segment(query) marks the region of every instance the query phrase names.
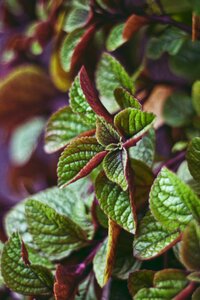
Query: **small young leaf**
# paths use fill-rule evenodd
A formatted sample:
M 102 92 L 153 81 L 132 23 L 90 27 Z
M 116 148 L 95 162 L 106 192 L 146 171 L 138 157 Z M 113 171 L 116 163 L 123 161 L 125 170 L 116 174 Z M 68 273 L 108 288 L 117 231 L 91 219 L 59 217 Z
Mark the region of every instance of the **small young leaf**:
M 96 136 L 97 140 L 101 145 L 106 147 L 107 146 L 111 144 L 118 144 L 120 141 L 120 137 L 117 131 L 113 128 L 111 124 L 107 123 L 103 118 L 98 117 L 96 123 Z
M 106 153 L 101 145 L 99 145 L 96 139 L 92 137 L 85 137 L 81 138 L 78 138 L 70 143 L 65 149 L 62 154 L 59 160 L 58 165 L 58 184 L 61 188 L 87 175 L 96 167 L 100 164 Z
M 193 272 L 188 275 L 187 277 L 190 281 L 199 282 L 200 282 L 200 273 L 198 270 L 197 272 Z
M 39 248 L 45 253 L 49 256 L 54 259 L 60 259 L 64 257 L 69 255 L 72 250 L 75 250 L 85 246 L 86 245 L 87 237 L 86 232 L 77 224 L 69 218 L 56 212 L 53 208 L 45 204 L 35 200 L 28 200 L 25 205 L 26 218 L 28 225 L 28 229 L 32 236 L 34 241 Z
M 97 69 L 96 78 L 97 87 L 100 93 L 100 95 L 108 100 L 112 100 L 113 98 L 113 92 L 117 87 L 121 86 L 123 87 L 132 93 L 134 89 L 133 84 L 131 79 L 125 70 L 122 66 L 115 58 L 110 55 L 106 53 L 105 52 L 101 58 L 101 59 Z
M 91 129 L 91 126 L 85 125 L 85 123 L 82 118 L 78 115 L 73 113 L 70 107 L 65 107 L 60 109 L 50 117 L 46 127 L 45 138 L 45 150 L 47 153 L 51 153 L 63 148 L 70 140 L 76 137 L 83 132 L 87 131 Z
M 75 113 L 79 114 L 82 120 L 87 124 L 93 126 L 96 121 L 96 116 L 91 107 L 88 103 L 84 94 L 81 87 L 80 82 L 80 76 L 78 75 L 75 79 L 70 90 L 69 95 L 70 101 L 70 105 L 74 113 Z
M 140 270 L 134 272 L 129 275 L 128 284 L 129 291 L 132 296 L 134 297 L 137 292 L 143 288 L 151 288 L 149 287 L 153 286 L 153 280 L 155 273 L 155 271 L 147 270 Z
M 162 225 L 170 230 L 174 230 L 179 229 L 183 230 L 193 217 L 198 220 L 200 220 L 200 200 L 192 190 L 173 173 L 164 167 L 159 174 L 154 183 L 151 189 L 150 198 L 150 208 L 154 216 Z
M 105 214 L 107 215 L 120 226 L 131 233 L 135 233 L 135 220 L 134 222 L 131 206 L 128 192 L 123 191 L 118 185 L 108 180 L 103 172 L 98 175 L 95 184 L 95 188 L 96 196 L 99 201 L 101 207 Z
M 136 134 L 140 132 L 140 134 L 143 133 L 148 130 L 154 121 L 155 120 L 155 116 L 153 113 L 143 112 L 137 109 L 132 108 L 128 108 L 123 110 L 116 115 L 114 119 L 114 123 L 117 129 L 124 135 L 129 138 Z
M 96 254 L 93 261 L 93 267 L 98 284 L 102 287 L 106 284 L 111 276 L 113 267 L 114 265 L 116 250 L 118 238 L 120 233 L 120 228 L 116 223 L 109 219 L 109 227 L 108 238 L 104 240 L 99 250 Z
M 25 247 L 20 239 L 19 235 L 17 233 L 13 233 L 13 234 L 5 245 L 3 250 L 2 257 L 2 265 L 1 267 L 2 275 L 7 286 L 14 291 L 21 294 L 26 295 L 31 295 L 29 296 L 38 295 L 49 294 L 52 292 L 53 284 L 53 277 L 49 270 L 41 266 L 37 265 L 33 265 L 29 263 L 27 257 L 27 263 L 23 260 L 22 255 L 22 247 Z
M 123 37 L 124 23 L 120 23 L 120 24 L 115 25 L 110 32 L 106 42 L 106 46 L 107 50 L 111 52 L 117 49 L 118 48 L 126 42 L 126 41 Z
M 103 168 L 105 172 L 108 179 L 116 183 L 125 191 L 127 190 L 128 186 L 128 184 L 126 178 L 126 171 L 128 158 L 126 149 L 123 148 L 122 150 L 116 150 L 111 152 L 106 155 L 103 161 Z
M 187 157 L 188 165 L 190 172 L 196 181 L 200 182 L 200 138 L 198 137 L 194 137 L 196 138 L 193 138 L 188 147 L 187 153 Z
M 125 89 L 121 87 L 117 88 L 116 88 L 114 92 L 114 95 L 117 102 L 122 109 L 128 108 L 130 107 L 135 108 L 140 110 L 142 106 L 141 105 L 137 99 L 133 96 Z
M 134 255 L 139 258 L 143 260 L 149 259 L 156 256 L 160 255 L 164 252 L 166 251 L 176 243 L 180 235 L 180 233 L 176 231 L 170 231 L 166 229 L 158 222 L 154 219 L 154 218 L 149 211 L 141 221 L 134 241 Z
M 200 270 L 200 228 L 199 226 L 195 221 L 191 221 L 186 228 L 183 233 L 180 250 L 180 254 L 181 262 L 184 264 L 187 269 L 192 271 L 196 271 Z
M 198 80 L 199 81 L 195 81 L 192 87 L 192 100 L 193 106 L 197 114 L 200 115 L 200 81 Z

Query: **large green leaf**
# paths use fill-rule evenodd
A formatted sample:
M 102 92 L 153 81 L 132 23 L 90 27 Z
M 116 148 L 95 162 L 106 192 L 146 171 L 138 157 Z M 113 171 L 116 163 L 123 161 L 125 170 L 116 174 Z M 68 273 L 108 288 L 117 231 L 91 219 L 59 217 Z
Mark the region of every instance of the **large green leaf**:
M 123 109 L 130 107 L 138 109 L 142 109 L 140 108 L 142 107 L 138 100 L 125 89 L 125 88 L 120 87 L 115 89 L 114 94 L 116 100 L 120 107 Z
M 55 259 L 59 259 L 69 255 L 71 251 L 84 247 L 87 243 L 87 235 L 85 231 L 77 224 L 73 220 L 66 216 L 58 213 L 52 208 L 46 204 L 40 202 L 35 200 L 28 200 L 25 205 L 26 221 L 27 219 L 28 229 L 32 236 L 34 241 L 39 248 L 46 254 L 51 258 Z
M 99 144 L 95 138 L 91 137 L 81 137 L 83 138 L 78 138 L 70 143 L 65 149 L 59 159 L 57 173 L 58 171 L 58 186 L 63 187 L 70 183 L 79 179 L 89 174 L 102 160 L 106 153 L 102 152 L 105 149 Z
M 184 93 L 180 92 L 175 92 L 169 97 L 165 103 L 163 113 L 165 121 L 168 125 L 176 127 L 185 126 L 191 123 L 192 118 L 194 114 L 194 110 L 192 106 L 192 101 L 191 97 Z
M 85 125 L 85 123 L 82 118 L 78 115 L 73 113 L 70 107 L 64 107 L 52 115 L 48 122 L 46 127 L 45 138 L 45 150 L 47 153 L 51 153 L 56 151 L 60 149 L 66 145 L 70 140 L 76 137 L 83 132 L 84 132 L 91 129 L 91 126 Z
M 161 254 L 169 249 L 169 247 L 172 247 L 180 235 L 180 233 L 176 231 L 172 231 L 168 230 L 162 226 L 159 222 L 158 223 L 149 211 L 144 218 L 141 221 L 138 228 L 136 237 L 134 241 L 134 255 L 139 258 L 145 260 L 157 256 Z
M 193 107 L 194 107 L 197 114 L 200 115 L 200 80 L 196 81 L 195 81 L 192 87 L 192 97 Z
M 110 54 L 104 53 L 101 58 L 97 69 L 96 78 L 97 87 L 99 91 L 101 96 L 108 100 L 112 100 L 114 96 L 113 94 L 115 89 L 120 86 L 124 87 L 126 89 L 132 93 L 134 90 L 132 80 L 127 73 L 121 64 L 113 57 Z
M 156 59 L 160 58 L 163 53 L 167 52 L 171 55 L 176 55 L 184 43 L 187 37 L 187 34 L 183 31 L 175 27 L 170 27 L 166 28 L 162 34 L 160 36 L 151 38 L 148 44 L 147 52 L 147 56 L 152 59 Z
M 96 137 L 99 143 L 103 146 L 108 146 L 111 144 L 114 148 L 119 147 L 119 142 L 120 144 L 121 139 L 117 131 L 113 128 L 111 124 L 107 123 L 103 118 L 98 117 L 96 123 Z
M 199 199 L 190 187 L 180 180 L 175 174 L 164 167 L 159 174 L 154 183 L 151 189 L 150 198 L 150 208 L 155 218 L 164 226 L 170 230 L 174 230 L 179 229 L 183 230 L 193 217 L 198 220 L 200 220 L 200 201 Z
M 106 156 L 103 161 L 103 168 L 105 172 L 108 179 L 116 183 L 125 191 L 127 190 L 128 186 L 128 184 L 126 178 L 126 172 L 128 157 L 126 149 L 121 149 L 123 150 L 118 150 L 112 151 L 106 155 Z
M 83 92 L 80 83 L 80 81 L 79 74 L 75 79 L 70 89 L 69 95 L 70 101 L 70 105 L 73 111 L 73 112 L 77 113 L 81 117 L 82 121 L 89 125 L 90 125 L 93 127 L 95 127 L 96 116 L 92 109 L 88 103 L 85 96 Z
M 188 165 L 190 172 L 196 181 L 200 182 L 200 138 L 198 137 L 194 137 L 196 138 L 193 138 L 188 147 L 187 152 L 187 157 Z
M 44 127 L 45 122 L 43 118 L 37 117 L 39 118 L 34 118 L 16 128 L 16 129 L 12 135 L 11 139 L 10 148 L 10 157 L 14 164 L 19 165 L 23 165 L 27 163 L 37 146 L 38 141 L 39 137 L 41 134 Z
M 181 243 L 180 252 L 180 257 L 182 262 L 186 267 L 188 269 L 192 271 L 199 271 L 200 269 L 200 226 L 195 221 L 191 221 L 188 225 L 184 231 Z
M 95 188 L 96 196 L 99 201 L 101 207 L 105 214 L 123 228 L 131 233 L 135 233 L 135 222 L 133 218 L 129 196 L 128 192 L 123 190 L 116 184 L 108 180 L 104 173 L 100 173 L 97 178 L 95 184 Z
M 186 286 L 188 282 L 187 280 L 184 272 L 180 270 L 174 269 L 166 269 L 156 273 L 154 276 L 153 285 L 154 287 L 147 288 L 143 288 L 137 292 L 137 293 L 134 298 L 136 300 L 156 300 L 161 299 L 170 300 L 174 298 L 178 293 L 182 291 L 182 289 Z
M 152 127 L 147 134 L 136 144 L 136 146 L 129 148 L 129 156 L 134 159 L 144 162 L 145 164 L 151 168 L 153 164 L 154 160 L 155 152 L 155 131 Z
M 49 270 L 39 265 L 30 264 L 26 253 L 25 246 L 21 241 L 18 233 L 13 233 L 12 235 L 4 247 L 2 255 L 2 265 L 1 267 L 2 275 L 7 286 L 14 291 L 21 294 L 33 296 L 34 295 L 51 294 L 53 287 L 53 277 Z M 27 256 L 24 259 L 23 256 Z
M 116 115 L 114 119 L 114 123 L 116 127 L 121 133 L 127 137 L 131 137 L 136 134 L 140 132 L 141 134 L 148 130 L 154 121 L 155 120 L 155 116 L 153 113 L 143 112 L 137 109 L 132 108 L 128 108 L 123 110 Z

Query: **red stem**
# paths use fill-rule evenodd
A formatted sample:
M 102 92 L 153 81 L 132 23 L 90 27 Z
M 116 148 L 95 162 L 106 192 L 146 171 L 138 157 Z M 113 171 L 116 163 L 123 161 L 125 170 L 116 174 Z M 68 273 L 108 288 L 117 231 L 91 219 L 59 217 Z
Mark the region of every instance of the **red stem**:
M 173 300 L 181 300 L 185 299 L 185 300 L 189 297 L 190 297 L 192 293 L 196 287 L 196 284 L 193 282 L 191 282 L 188 286 L 179 293 Z

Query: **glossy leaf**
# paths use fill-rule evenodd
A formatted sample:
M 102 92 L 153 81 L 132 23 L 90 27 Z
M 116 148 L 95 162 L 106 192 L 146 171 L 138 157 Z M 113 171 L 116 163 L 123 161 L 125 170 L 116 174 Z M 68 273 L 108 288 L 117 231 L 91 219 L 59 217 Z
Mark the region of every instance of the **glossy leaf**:
M 139 258 L 143 260 L 149 259 L 156 256 L 160 255 L 164 252 L 166 251 L 176 243 L 180 235 L 180 233 L 176 231 L 172 231 L 168 230 L 162 226 L 159 222 L 158 223 L 149 211 L 141 221 L 134 241 L 134 255 Z
M 120 107 L 123 109 L 130 107 L 135 108 L 140 110 L 142 106 L 141 105 L 138 100 L 125 89 L 121 87 L 115 89 L 114 94 L 116 100 Z
M 64 107 L 52 115 L 49 120 L 46 127 L 45 138 L 45 150 L 47 153 L 51 153 L 63 148 L 68 142 L 69 144 L 70 140 L 76 137 L 80 134 L 91 129 L 91 127 L 90 126 L 85 124 L 85 123 L 79 115 L 73 113 L 70 107 Z
M 109 227 L 108 238 L 105 239 L 100 248 L 96 254 L 93 261 L 93 267 L 94 271 L 98 284 L 102 287 L 107 283 L 112 273 L 112 271 L 115 259 L 116 250 L 118 238 L 120 231 L 120 227 L 111 220 L 109 220 Z
M 96 120 L 96 116 L 92 109 L 88 103 L 85 96 L 83 92 L 80 83 L 80 81 L 79 74 L 75 79 L 73 83 L 69 93 L 70 101 L 70 105 L 74 113 L 80 114 L 79 115 L 83 122 L 84 122 L 89 125 L 94 126 L 94 124 Z
M 95 188 L 96 196 L 103 211 L 107 215 L 120 226 L 131 233 L 135 233 L 135 222 L 133 218 L 129 196 L 128 192 L 124 191 L 116 184 L 108 180 L 104 173 L 100 173 L 97 178 L 95 184 Z
M 49 270 L 39 265 L 33 265 L 29 263 L 27 257 L 27 263 L 22 257 L 21 250 L 22 252 L 22 242 L 18 234 L 14 233 L 5 245 L 3 250 L 2 257 L 2 274 L 6 284 L 9 288 L 18 293 L 25 295 L 29 295 L 33 296 L 34 295 L 51 294 L 53 285 L 53 278 Z
M 108 179 L 116 183 L 125 191 L 127 190 L 128 186 L 128 184 L 126 178 L 126 171 L 128 158 L 127 153 L 125 149 L 121 149 L 123 150 L 119 150 L 113 151 L 111 152 L 106 155 L 103 161 L 103 168 L 105 172 Z
M 151 190 L 150 197 L 150 208 L 154 216 L 162 225 L 170 230 L 174 230 L 179 229 L 183 230 L 193 217 L 198 220 L 200 219 L 200 203 L 199 199 L 193 191 L 173 173 L 164 167 L 159 174 L 154 183 Z
M 188 225 L 184 231 L 183 234 L 180 250 L 180 257 L 182 262 L 188 270 L 195 271 L 196 271 L 200 270 L 200 228 L 198 224 L 194 221 L 193 221 L 188 224 Z
M 199 137 L 195 137 L 190 143 L 187 150 L 187 157 L 188 165 L 190 172 L 196 181 L 200 182 L 200 139 Z
M 63 28 L 66 32 L 71 32 L 79 28 L 83 27 L 86 23 L 88 19 L 89 12 L 86 7 L 75 8 L 71 10 L 67 16 L 66 20 L 64 21 Z
M 124 135 L 129 138 L 138 133 L 143 133 L 148 130 L 154 121 L 155 119 L 155 115 L 151 113 L 145 112 L 143 112 L 137 109 L 132 108 L 128 108 L 123 110 L 116 115 L 114 119 L 114 123 L 117 129 Z
M 96 139 L 92 137 L 84 137 L 82 138 L 78 138 L 70 143 L 65 149 L 62 154 L 59 160 L 58 165 L 58 186 L 63 187 L 70 183 L 71 183 L 89 174 L 93 169 L 99 165 L 105 155 L 104 148 L 100 145 L 98 143 Z
M 117 131 L 113 128 L 111 124 L 107 123 L 103 118 L 98 117 L 96 123 L 96 137 L 98 142 L 103 146 L 108 146 L 111 144 L 116 144 L 116 148 L 118 143 L 119 146 L 119 144 L 121 139 Z

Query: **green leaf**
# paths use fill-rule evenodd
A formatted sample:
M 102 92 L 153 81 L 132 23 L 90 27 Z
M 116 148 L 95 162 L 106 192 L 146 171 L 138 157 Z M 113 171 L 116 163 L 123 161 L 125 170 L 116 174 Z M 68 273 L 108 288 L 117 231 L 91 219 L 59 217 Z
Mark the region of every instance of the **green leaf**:
M 71 59 L 73 55 L 74 51 L 74 50 L 81 40 L 82 37 L 85 31 L 84 29 L 76 29 L 67 35 L 65 39 L 63 40 L 60 51 L 60 55 L 61 63 L 62 67 L 65 72 L 69 72 L 71 67 Z
M 60 259 L 64 257 L 69 255 L 71 251 L 79 249 L 83 247 L 87 244 L 87 235 L 85 231 L 77 224 L 69 218 L 56 212 L 53 208 L 39 201 L 33 200 L 28 200 L 25 205 L 26 218 L 28 226 L 28 229 L 32 236 L 35 243 L 42 251 L 53 259 Z
M 140 271 L 136 271 L 130 274 L 128 280 L 128 286 L 130 294 L 134 297 L 137 292 L 142 289 L 144 288 L 148 288 L 152 286 L 153 286 L 153 280 L 155 272 L 156 271 L 148 270 L 138 270 Z
M 200 81 L 198 80 L 197 82 L 196 80 L 192 86 L 192 100 L 193 106 L 195 110 L 199 117 L 200 113 Z
M 195 43 L 190 40 L 189 40 L 184 43 L 184 45 L 175 56 L 171 56 L 169 61 L 170 69 L 177 75 L 187 79 L 190 81 L 194 81 L 199 79 L 200 68 L 200 64 L 196 63 L 200 60 L 200 41 L 195 41 Z
M 110 55 L 106 53 L 105 52 L 102 56 L 97 69 L 96 78 L 96 84 L 102 98 L 106 99 L 105 106 L 108 101 L 112 101 L 114 97 L 113 94 L 115 89 L 120 86 L 125 88 L 126 89 L 131 93 L 134 91 L 134 87 L 131 79 L 123 67 L 115 58 Z
M 93 263 L 93 268 L 98 284 L 102 287 L 107 283 L 112 273 L 113 268 L 114 264 L 116 251 L 117 243 L 120 231 L 120 227 L 111 220 L 109 220 L 109 229 L 108 236 L 109 237 L 104 240 L 94 258 Z
M 91 129 L 91 127 L 87 125 L 85 125 L 85 123 L 79 115 L 73 113 L 70 107 L 65 107 L 60 109 L 50 117 L 46 127 L 45 138 L 45 150 L 47 153 L 51 153 L 61 149 L 72 139 L 76 137 L 80 134 L 86 131 Z
M 83 138 L 78 138 L 70 143 L 65 149 L 59 159 L 58 166 L 58 184 L 60 187 L 64 187 L 68 184 L 81 178 L 89 174 L 101 161 L 105 155 L 102 156 L 101 153 L 104 149 L 101 145 L 99 145 L 96 139 L 92 137 L 81 137 Z
M 63 23 L 63 30 L 67 32 L 71 32 L 79 28 L 83 27 L 86 23 L 88 18 L 89 12 L 89 10 L 88 9 L 84 7 L 85 8 L 75 8 L 70 11 Z
M 154 216 L 162 225 L 170 230 L 174 230 L 178 229 L 183 230 L 193 217 L 198 220 L 200 220 L 200 200 L 196 195 L 190 188 L 190 187 L 180 180 L 175 174 L 164 167 L 159 174 L 154 183 L 151 189 L 150 196 L 150 208 Z
M 171 55 L 175 55 L 177 54 L 184 43 L 187 37 L 187 34 L 183 31 L 175 27 L 170 27 L 166 28 L 162 34 L 160 36 L 156 37 L 152 37 L 149 41 L 147 49 L 147 57 L 148 57 L 155 60 L 160 58 L 162 54 L 166 52 L 170 54 Z
M 165 103 L 164 108 L 163 115 L 166 123 L 171 126 L 176 127 L 186 126 L 187 125 L 191 123 L 192 118 L 194 115 L 194 111 L 192 105 L 192 101 L 191 97 L 181 92 L 175 92 L 169 97 Z
M 135 108 L 140 110 L 142 106 L 141 105 L 138 100 L 125 89 L 121 87 L 115 89 L 114 94 L 116 100 L 120 107 L 123 109 L 130 107 Z
M 200 186 L 198 182 L 199 181 L 195 181 L 190 172 L 188 168 L 188 164 L 187 161 L 183 161 L 180 165 L 177 171 L 177 176 L 191 187 L 191 188 L 198 196 L 200 193 Z
M 120 23 L 120 24 L 115 25 L 111 30 L 106 41 L 106 49 L 111 52 L 115 50 L 125 43 L 126 41 L 123 37 L 124 23 Z
M 198 137 L 194 137 L 196 138 L 193 138 L 188 147 L 187 152 L 187 153 L 186 157 L 188 162 L 188 166 L 191 174 L 194 178 L 196 180 L 199 182 L 200 182 L 200 138 Z
M 85 123 L 92 126 L 93 127 L 95 127 L 96 117 L 96 116 L 92 109 L 88 103 L 85 96 L 83 92 L 80 83 L 80 81 L 79 74 L 75 79 L 70 89 L 69 94 L 70 101 L 70 105 L 74 113 L 77 113 Z
M 198 270 L 197 272 L 193 272 L 188 275 L 187 277 L 190 281 L 199 282 L 200 282 L 200 273 Z
M 161 254 L 167 250 L 174 245 L 180 235 L 180 233 L 174 230 L 172 231 L 168 230 L 162 226 L 159 222 L 158 223 L 149 211 L 141 221 L 134 241 L 134 255 L 139 258 L 143 260 L 149 259 L 153 257 L 157 256 Z
M 122 190 L 126 191 L 128 187 L 128 184 L 126 178 L 126 171 L 128 158 L 126 149 L 121 149 L 123 150 L 119 150 L 113 151 L 111 152 L 106 155 L 103 161 L 103 168 L 105 172 L 108 179 L 118 184 L 122 189 Z
M 155 274 L 153 282 L 154 287 L 148 288 L 143 288 L 137 292 L 137 293 L 134 298 L 136 300 L 154 300 L 161 299 L 170 300 L 178 294 L 186 286 L 188 282 L 185 275 L 183 271 L 174 269 L 167 269 L 160 271 Z
M 192 300 L 199 300 L 200 298 L 200 287 L 198 287 L 192 295 Z
M 127 137 L 131 137 L 136 134 L 139 133 L 141 134 L 148 130 L 154 121 L 155 120 L 155 116 L 153 113 L 143 112 L 137 109 L 131 108 L 127 108 L 118 113 L 115 117 L 114 120 L 115 127 L 124 135 Z
M 107 215 L 120 226 L 131 233 L 135 233 L 135 223 L 133 217 L 129 196 L 128 192 L 123 190 L 116 184 L 108 180 L 104 173 L 100 173 L 96 180 L 95 184 L 95 188 L 96 196 L 103 211 Z
M 13 234 L 5 245 L 3 250 L 2 257 L 2 273 L 4 280 L 6 284 L 12 291 L 25 295 L 31 295 L 29 296 L 48 294 L 52 293 L 53 285 L 53 277 L 49 270 L 39 265 L 33 265 L 28 262 L 24 262 L 29 258 L 23 259 L 22 256 L 22 242 L 19 237 L 18 233 L 13 233 Z
M 198 224 L 194 221 L 191 221 L 186 228 L 183 233 L 180 250 L 180 255 L 181 261 L 189 271 L 196 271 L 200 270 L 200 228 Z
M 199 4 L 198 0 L 192 0 L 191 3 L 192 8 L 195 13 L 195 14 L 199 16 L 200 15 L 200 11 Z
M 188 141 L 179 141 L 175 143 L 172 148 L 172 153 L 174 153 L 182 151 L 186 149 L 188 144 Z
M 28 162 L 28 161 L 35 150 L 37 146 L 38 139 L 41 134 L 44 127 L 45 122 L 43 118 L 35 117 L 17 128 L 12 135 L 11 139 L 10 150 L 10 156 L 13 163 L 17 165 L 23 165 Z
M 97 300 L 96 291 L 95 293 L 95 288 L 94 277 L 90 275 L 79 285 L 78 289 L 78 293 L 75 297 L 75 300 Z
M 118 133 L 112 126 L 112 125 L 108 123 L 102 118 L 98 117 L 96 121 L 96 137 L 98 142 L 103 146 L 108 146 L 111 144 L 117 144 L 116 147 L 120 144 L 121 138 Z
M 136 146 L 129 148 L 129 157 L 143 162 L 148 166 L 151 168 L 153 165 L 155 154 L 155 131 L 152 127 L 147 134 L 136 144 Z

